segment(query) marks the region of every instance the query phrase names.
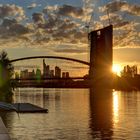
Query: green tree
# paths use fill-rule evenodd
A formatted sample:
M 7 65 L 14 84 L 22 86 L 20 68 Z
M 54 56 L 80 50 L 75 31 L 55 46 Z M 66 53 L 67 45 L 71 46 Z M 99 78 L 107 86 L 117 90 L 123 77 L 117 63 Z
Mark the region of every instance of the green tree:
M 3 50 L 0 54 L 0 100 L 3 101 L 8 101 L 12 100 L 12 89 L 13 85 L 11 79 L 14 73 L 14 68 L 12 64 L 11 64 L 6 52 L 4 51 Z

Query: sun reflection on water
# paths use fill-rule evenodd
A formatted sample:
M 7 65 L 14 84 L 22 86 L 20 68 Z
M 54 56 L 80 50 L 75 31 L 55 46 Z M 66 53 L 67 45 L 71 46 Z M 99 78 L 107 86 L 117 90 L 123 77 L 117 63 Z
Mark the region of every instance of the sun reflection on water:
M 115 90 L 113 93 L 113 120 L 115 126 L 119 121 L 119 97 L 117 92 Z

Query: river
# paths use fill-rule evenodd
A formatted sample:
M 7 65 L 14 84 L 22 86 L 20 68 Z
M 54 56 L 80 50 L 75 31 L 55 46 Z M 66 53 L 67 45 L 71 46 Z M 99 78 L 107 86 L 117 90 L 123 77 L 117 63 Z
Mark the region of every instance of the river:
M 47 113 L 20 113 L 19 116 L 16 112 L 7 113 L 3 118 L 5 124 L 8 129 L 9 134 L 12 140 L 91 140 L 95 139 L 100 140 L 100 139 L 109 140 L 121 140 L 119 139 L 128 140 L 139 140 L 140 138 L 140 92 L 129 92 L 109 90 L 80 89 L 54 89 L 32 88 L 19 88 L 14 91 L 14 102 L 26 102 L 34 104 L 48 109 L 50 111 Z

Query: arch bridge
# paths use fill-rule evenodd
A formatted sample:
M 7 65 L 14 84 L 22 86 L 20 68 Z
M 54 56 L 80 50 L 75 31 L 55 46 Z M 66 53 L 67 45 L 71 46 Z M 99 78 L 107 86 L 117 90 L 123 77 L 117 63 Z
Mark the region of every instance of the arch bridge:
M 86 65 L 88 65 L 89 67 L 90 63 L 85 61 L 72 58 L 65 57 L 55 56 L 30 56 L 32 57 L 27 57 L 19 58 L 11 60 L 10 61 L 11 63 L 24 60 L 33 59 L 43 58 L 54 59 L 67 60 L 80 63 Z

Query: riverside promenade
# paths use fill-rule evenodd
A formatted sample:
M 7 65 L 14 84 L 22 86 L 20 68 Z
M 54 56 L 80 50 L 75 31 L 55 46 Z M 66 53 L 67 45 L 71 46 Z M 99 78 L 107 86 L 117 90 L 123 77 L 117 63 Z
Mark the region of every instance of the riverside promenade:
M 4 124 L 0 116 L 0 140 L 10 140 L 10 139 L 7 129 Z

